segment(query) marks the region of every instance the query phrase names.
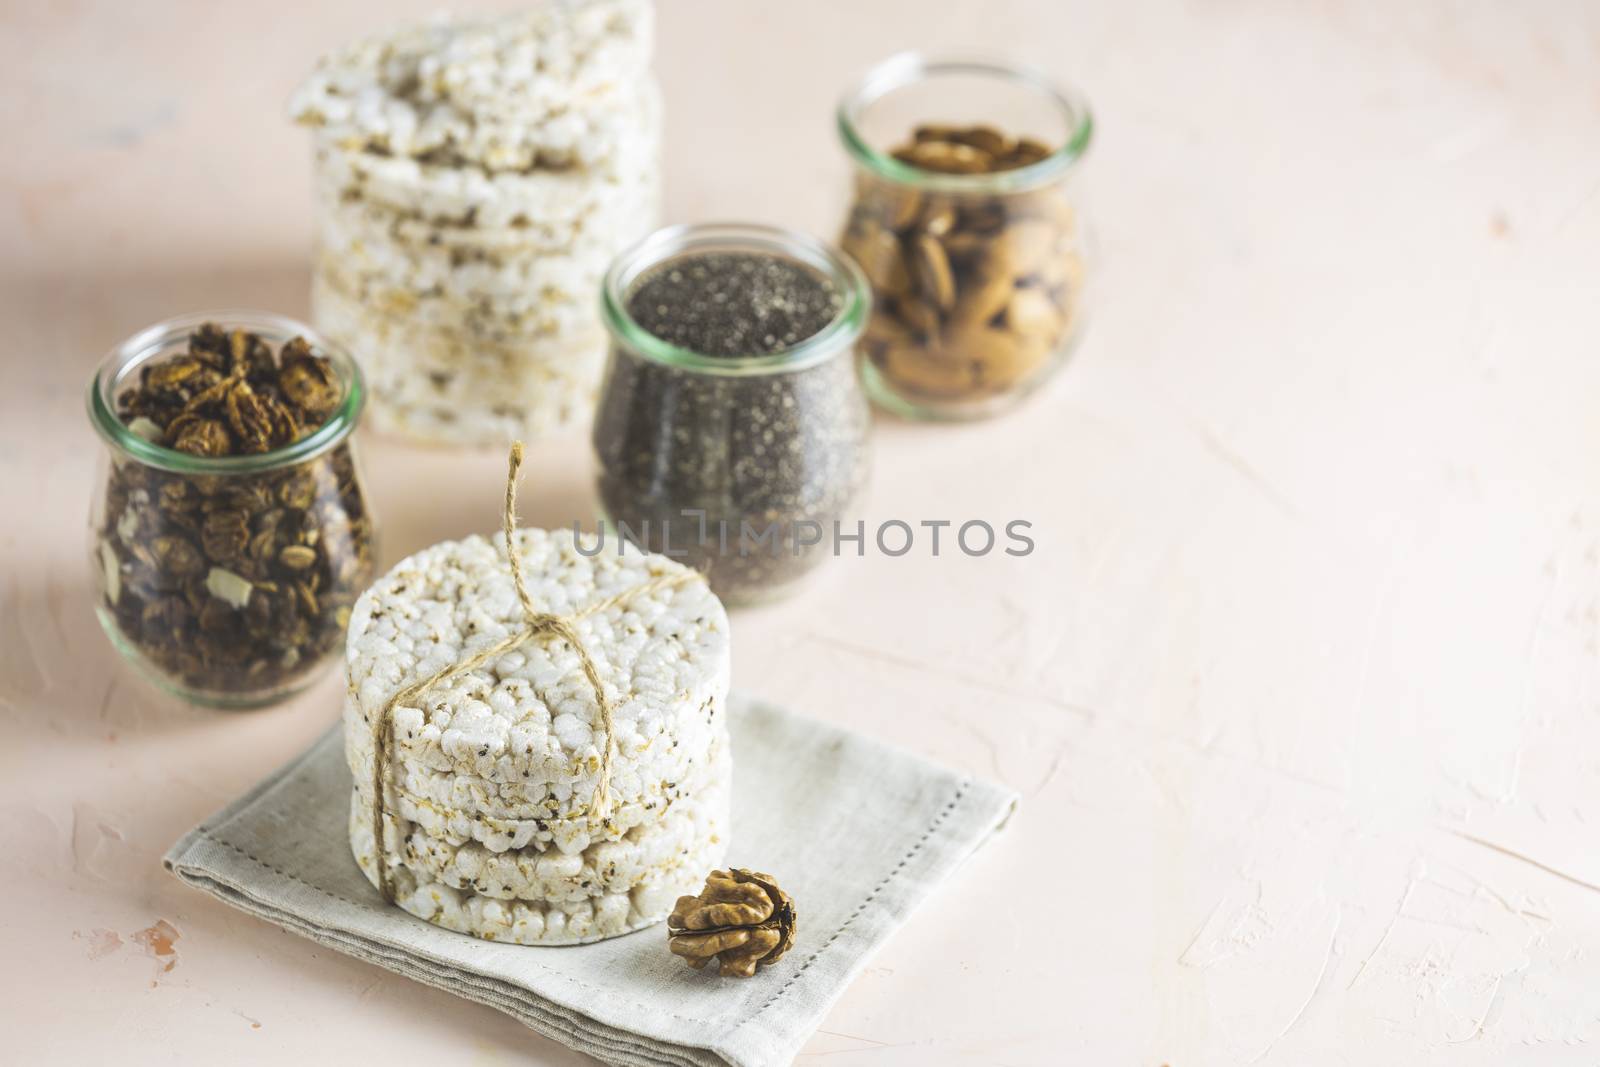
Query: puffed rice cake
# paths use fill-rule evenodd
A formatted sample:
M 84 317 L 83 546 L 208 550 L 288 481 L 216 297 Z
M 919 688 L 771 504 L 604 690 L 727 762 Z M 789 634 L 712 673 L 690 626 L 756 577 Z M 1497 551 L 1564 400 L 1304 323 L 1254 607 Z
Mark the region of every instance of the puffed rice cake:
M 608 145 L 598 132 L 616 111 L 626 113 L 641 72 L 650 69 L 654 11 L 648 0 L 550 0 L 531 10 L 493 17 L 447 18 L 358 41 L 325 56 L 293 96 L 289 109 L 295 120 L 318 129 L 325 140 L 353 150 L 379 150 L 386 155 L 470 162 L 486 170 L 526 170 L 537 166 L 562 167 L 584 163 Z
M 402 865 L 392 868 L 392 882 L 397 906 L 418 917 L 452 931 L 488 939 L 527 945 L 559 945 L 591 942 L 645 928 L 666 918 L 678 897 L 699 891 L 708 873 L 724 862 L 729 838 L 724 834 L 686 852 L 627 889 L 593 895 L 573 901 L 504 899 L 434 881 Z M 351 816 L 351 852 L 368 880 L 377 885 L 370 821 Z
M 664 807 L 652 821 L 635 827 L 619 838 L 594 841 L 577 852 L 531 847 L 496 850 L 477 841 L 437 835 L 400 815 L 385 815 L 387 853 L 393 867 L 403 867 L 417 878 L 496 898 L 571 902 L 606 893 L 626 892 L 671 870 L 687 855 L 697 855 L 729 838 L 732 763 L 725 753 L 692 783 L 693 788 Z M 370 793 L 358 782 L 351 799 L 351 829 L 371 835 L 372 815 Z
M 594 407 L 603 369 L 605 341 L 597 326 L 583 333 L 593 311 L 577 304 L 548 302 L 529 309 L 528 338 L 502 341 L 484 335 L 490 332 L 474 325 L 480 316 L 476 309 L 457 310 L 422 301 L 408 314 L 376 314 L 337 288 L 327 273 L 313 272 L 313 314 L 326 336 L 345 339 L 360 355 L 371 398 L 370 418 L 374 429 L 424 442 L 452 445 L 504 439 L 537 439 L 585 417 Z M 484 312 L 497 325 L 504 318 Z
M 599 667 L 614 709 L 611 805 L 605 819 L 591 817 L 603 741 L 597 728 L 598 706 L 573 650 L 557 638 L 530 641 L 395 708 L 385 783 L 387 859 L 397 904 L 416 915 L 457 931 L 529 944 L 572 943 L 625 932 L 662 919 L 680 893 L 691 892 L 727 850 L 731 752 L 726 719 L 730 648 L 726 612 L 699 575 L 682 585 L 636 595 L 573 624 Z M 353 773 L 350 831 L 353 854 L 376 885 L 377 861 L 372 833 L 373 724 L 392 694 L 523 627 L 524 610 L 516 595 L 502 536 L 441 543 L 403 560 L 361 596 L 352 611 L 347 638 L 346 756 Z M 675 561 L 562 531 L 518 530 L 515 535 L 530 595 L 537 609 L 568 617 L 663 574 L 690 574 Z
M 593 722 L 599 710 L 575 651 L 560 640 L 531 641 L 439 686 L 392 714 L 397 748 L 423 765 L 510 785 L 566 779 L 580 797 L 591 792 L 601 753 Z M 347 691 L 366 730 L 392 693 L 522 628 L 525 622 L 504 551 L 503 534 L 437 544 L 401 561 L 363 593 L 352 608 L 346 643 Z M 731 663 L 727 613 L 701 576 L 680 585 L 632 596 L 609 610 L 580 618 L 573 624 L 585 646 L 602 665 L 613 710 L 616 775 L 664 735 L 670 741 L 684 715 L 711 717 L 726 697 Z M 529 593 L 538 610 L 566 616 L 667 574 L 693 574 L 674 560 L 567 530 L 522 529 L 516 533 Z
M 709 766 L 728 748 L 725 718 L 720 717 L 710 728 L 685 733 L 650 753 L 635 751 L 614 759 L 609 812 L 602 822 L 588 818 L 594 775 L 586 769 L 556 779 L 512 785 L 489 781 L 480 777 L 423 767 L 402 751 L 391 750 L 387 796 L 400 815 L 442 836 L 477 840 L 494 850 L 529 847 L 554 848 L 567 852 L 580 851 L 596 838 L 613 839 L 654 819 L 672 802 L 692 791 Z M 372 741 L 368 724 L 347 709 L 345 720 L 347 762 L 357 783 L 372 782 Z M 590 788 L 576 793 L 578 783 Z
M 497 771 L 500 776 L 515 773 L 521 778 L 516 782 L 495 781 L 474 773 L 426 765 L 425 761 L 439 757 L 405 746 L 403 729 L 390 747 L 390 786 L 422 810 L 434 809 L 468 816 L 486 825 L 581 820 L 587 815 L 594 772 L 585 758 L 580 765 L 563 770 L 560 758 L 543 763 L 524 763 L 522 771 Z M 608 820 L 624 828 L 646 817 L 630 810 L 638 806 L 645 811 L 673 798 L 706 764 L 727 732 L 721 701 L 709 700 L 695 708 L 707 711 L 705 720 L 681 717 L 659 737 L 615 749 L 610 787 L 612 814 Z M 344 714 L 347 764 L 358 780 L 371 781 L 373 744 L 369 720 L 347 702 Z M 426 821 L 427 816 L 419 814 L 414 821 Z

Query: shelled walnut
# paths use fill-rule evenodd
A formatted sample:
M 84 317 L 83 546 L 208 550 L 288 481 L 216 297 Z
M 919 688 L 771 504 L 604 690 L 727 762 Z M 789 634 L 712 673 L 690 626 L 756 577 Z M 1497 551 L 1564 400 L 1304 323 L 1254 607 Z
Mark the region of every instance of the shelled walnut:
M 874 288 L 874 310 L 862 351 L 891 388 L 913 402 L 979 400 L 1017 390 L 1039 376 L 1070 337 L 1078 316 L 1083 269 L 1076 215 L 1061 182 L 992 191 L 939 186 L 927 188 L 865 172 L 858 177 L 856 198 L 840 245 L 860 263 Z M 975 178 L 1030 166 L 1050 154 L 1044 145 L 1026 138 L 1012 139 L 989 127 L 920 126 L 910 142 L 889 153 L 898 161 L 931 173 Z
M 714 958 L 720 960 L 719 973 L 724 977 L 752 977 L 759 966 L 772 965 L 789 950 L 795 937 L 796 917 L 793 903 L 770 875 L 740 869 L 712 872 L 699 896 L 681 896 L 668 920 L 669 946 L 672 953 L 684 957 L 690 966 L 700 970 Z

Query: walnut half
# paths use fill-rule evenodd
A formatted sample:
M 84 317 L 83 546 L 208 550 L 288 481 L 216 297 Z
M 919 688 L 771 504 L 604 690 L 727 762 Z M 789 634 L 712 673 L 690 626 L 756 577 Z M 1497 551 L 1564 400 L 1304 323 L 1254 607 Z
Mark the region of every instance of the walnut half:
M 715 957 L 720 960 L 719 973 L 725 977 L 753 977 L 758 967 L 775 963 L 792 946 L 797 921 L 793 903 L 770 875 L 739 869 L 712 872 L 699 896 L 680 896 L 668 920 L 669 948 L 674 954 L 684 957 L 691 967 L 701 969 Z

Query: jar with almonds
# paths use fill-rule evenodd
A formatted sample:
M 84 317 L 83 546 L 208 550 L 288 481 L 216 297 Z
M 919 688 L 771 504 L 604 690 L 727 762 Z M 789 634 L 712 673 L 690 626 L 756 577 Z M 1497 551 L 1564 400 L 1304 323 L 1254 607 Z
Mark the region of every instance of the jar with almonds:
M 865 391 L 881 407 L 913 418 L 952 419 L 987 416 L 1006 409 L 1043 383 L 1065 362 L 1082 329 L 1088 245 L 1080 204 L 1079 165 L 1092 137 L 1092 119 L 1082 99 L 1036 72 L 988 61 L 933 60 L 907 53 L 875 67 L 840 106 L 837 118 L 841 138 L 856 167 L 854 197 L 839 244 L 861 264 L 873 287 L 874 310 L 861 348 L 860 369 Z
M 311 682 L 341 646 L 351 604 L 373 577 L 374 532 L 350 440 L 365 401 L 362 379 L 349 355 L 299 322 L 261 312 L 221 312 L 169 319 L 135 335 L 108 354 L 88 390 L 89 419 L 107 446 L 91 509 L 90 560 L 97 614 L 114 646 L 154 682 L 194 702 L 218 706 L 254 706 L 279 699 Z

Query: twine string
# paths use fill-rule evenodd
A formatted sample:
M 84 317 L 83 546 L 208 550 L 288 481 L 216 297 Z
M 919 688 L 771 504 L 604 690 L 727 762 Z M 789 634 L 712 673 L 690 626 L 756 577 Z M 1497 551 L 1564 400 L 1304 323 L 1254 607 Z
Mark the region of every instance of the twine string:
M 582 619 L 608 611 L 635 598 L 682 585 L 703 577 L 694 570 L 660 574 L 564 616 L 538 611 L 527 588 L 521 554 L 515 538 L 517 479 L 525 455 L 521 441 L 512 444 L 509 459 L 503 518 L 506 551 L 516 593 L 525 618 L 524 626 L 468 657 L 398 690 L 384 704 L 373 722 L 372 823 L 379 890 L 388 903 L 395 900 L 387 859 L 384 829 L 385 770 L 390 768 L 394 711 L 442 683 L 469 672 L 530 641 L 553 637 L 567 643 L 576 652 L 581 670 L 596 698 L 598 727 L 602 735 L 597 783 L 586 814 L 592 819 L 604 820 L 610 811 L 610 784 L 615 747 L 613 706 L 604 686 L 597 662 L 582 641 L 574 625 Z

